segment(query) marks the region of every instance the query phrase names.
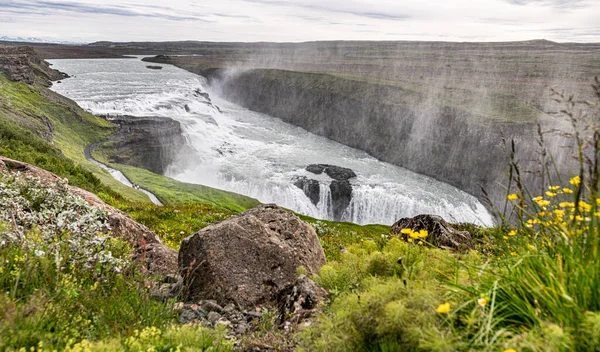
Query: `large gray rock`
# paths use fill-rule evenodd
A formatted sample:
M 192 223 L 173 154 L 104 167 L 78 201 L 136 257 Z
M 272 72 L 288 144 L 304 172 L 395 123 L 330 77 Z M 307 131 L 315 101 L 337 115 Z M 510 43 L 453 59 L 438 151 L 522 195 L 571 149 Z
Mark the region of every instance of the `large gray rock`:
M 277 293 L 295 280 L 297 276 L 297 268 L 302 265 L 308 274 L 315 274 L 326 261 L 324 253 L 314 229 L 292 213 L 275 205 L 260 205 L 252 209 L 222 222 L 208 227 L 185 239 L 182 243 L 179 255 L 179 268 L 186 287 L 188 300 L 203 299 L 214 299 L 221 304 L 233 302 L 242 307 L 253 307 L 258 305 L 275 303 Z

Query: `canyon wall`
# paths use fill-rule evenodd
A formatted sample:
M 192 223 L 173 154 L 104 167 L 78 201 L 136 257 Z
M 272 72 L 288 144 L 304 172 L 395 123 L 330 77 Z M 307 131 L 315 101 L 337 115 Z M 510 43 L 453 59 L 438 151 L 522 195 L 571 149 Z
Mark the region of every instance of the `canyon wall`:
M 506 196 L 505 186 L 508 182 L 508 152 L 502 148 L 502 136 L 509 141 L 514 140 L 517 147 L 517 157 L 523 170 L 537 169 L 540 150 L 537 139 L 538 123 L 548 128 L 560 126 L 560 122 L 549 116 L 540 116 L 537 120 L 508 122 L 477 115 L 459 107 L 440 104 L 430 104 L 417 93 L 400 87 L 372 84 L 326 75 L 267 69 L 253 69 L 234 73 L 223 70 L 208 70 L 201 73 L 207 76 L 215 89 L 225 98 L 249 109 L 280 118 L 285 121 L 343 144 L 363 150 L 379 159 L 434 178 L 453 185 L 484 200 L 484 189 L 496 205 L 501 205 Z M 546 136 L 547 141 L 563 174 L 567 175 L 572 163 L 568 154 L 555 139 L 560 137 Z M 536 178 L 534 174 L 523 172 L 522 177 L 533 192 L 539 194 L 544 187 L 543 180 Z

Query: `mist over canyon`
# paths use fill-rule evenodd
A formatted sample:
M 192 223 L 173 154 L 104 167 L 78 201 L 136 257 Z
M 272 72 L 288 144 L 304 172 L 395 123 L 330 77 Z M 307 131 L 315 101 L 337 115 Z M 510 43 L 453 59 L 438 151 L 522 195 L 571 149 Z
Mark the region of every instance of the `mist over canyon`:
M 455 222 L 471 222 L 483 225 L 492 225 L 492 218 L 484 206 L 474 197 L 449 185 L 393 165 L 379 161 L 362 151 L 348 147 L 284 122 L 279 119 L 248 110 L 223 99 L 212 91 L 204 78 L 169 65 L 153 70 L 137 59 L 113 59 L 109 60 L 52 60 L 53 67 L 73 76 L 52 88 L 58 92 L 73 99 L 81 106 L 97 114 L 108 116 L 126 115 L 142 117 L 155 116 L 169 117 L 179 123 L 188 145 L 171 151 L 171 164 L 163 171 L 166 175 L 182 181 L 206 185 L 254 197 L 263 202 L 273 202 L 313 217 L 354 222 L 362 224 L 373 223 L 391 224 L 399 218 L 425 213 L 435 213 Z M 315 170 L 318 164 L 350 169 L 354 174 L 341 178 L 327 169 Z

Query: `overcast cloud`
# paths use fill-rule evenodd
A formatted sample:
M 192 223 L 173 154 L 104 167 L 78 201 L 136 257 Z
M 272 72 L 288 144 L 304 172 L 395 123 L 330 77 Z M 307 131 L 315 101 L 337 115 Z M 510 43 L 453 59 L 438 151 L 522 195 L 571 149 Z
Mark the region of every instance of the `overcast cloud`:
M 102 40 L 129 41 L 203 40 L 212 41 L 291 41 L 328 40 L 431 40 L 454 41 L 503 41 L 537 39 L 547 39 L 562 42 L 600 42 L 600 0 L 377 0 L 373 1 L 335 0 L 326 1 L 312 0 L 285 1 L 281 0 L 133 0 L 122 1 L 108 0 L 0 0 L 0 36 L 19 37 L 36 37 L 44 39 L 89 42 Z

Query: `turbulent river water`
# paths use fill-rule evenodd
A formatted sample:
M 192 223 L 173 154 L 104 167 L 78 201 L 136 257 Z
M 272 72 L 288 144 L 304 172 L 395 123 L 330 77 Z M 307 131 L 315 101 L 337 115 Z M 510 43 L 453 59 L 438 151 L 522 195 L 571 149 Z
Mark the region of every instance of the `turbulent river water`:
M 99 59 L 49 60 L 55 68 L 73 76 L 52 87 L 55 91 L 74 100 L 83 108 L 97 114 L 141 116 L 167 116 L 180 122 L 191 152 L 175 158 L 165 175 L 181 181 L 205 185 L 246 195 L 264 202 L 272 202 L 310 216 L 331 220 L 333 215 L 329 185 L 330 178 L 324 174 L 318 176 L 306 171 L 305 167 L 310 164 L 329 164 L 351 168 L 358 176 L 350 180 L 352 187 L 352 198 L 341 219 L 361 224 L 375 223 L 391 224 L 400 218 L 426 213 L 438 214 L 450 221 L 490 225 L 494 222 L 486 208 L 474 197 L 449 185 L 378 160 L 363 152 L 310 133 L 273 117 L 251 111 L 221 99 L 210 91 L 204 78 L 167 64 L 160 70 L 148 69 L 147 63 L 133 59 Z M 320 200 L 315 206 L 300 188 L 294 185 L 294 180 L 303 176 L 318 180 L 320 184 Z

